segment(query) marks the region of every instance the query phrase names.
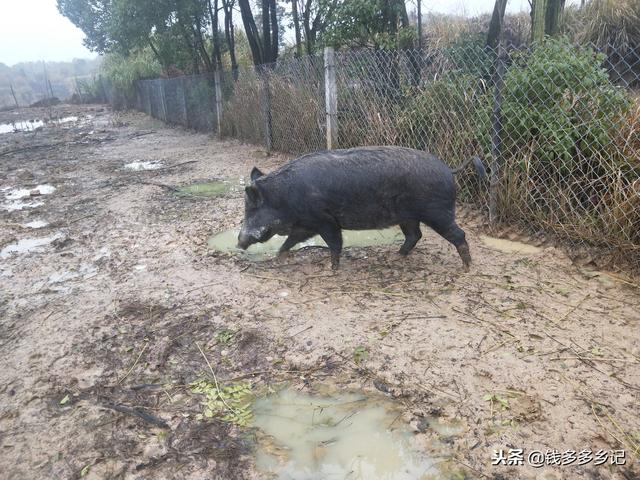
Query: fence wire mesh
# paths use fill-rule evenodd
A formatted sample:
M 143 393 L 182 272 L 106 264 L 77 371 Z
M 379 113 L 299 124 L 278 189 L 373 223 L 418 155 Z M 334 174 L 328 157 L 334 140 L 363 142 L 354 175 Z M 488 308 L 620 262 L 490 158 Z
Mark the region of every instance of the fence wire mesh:
M 337 141 L 339 148 L 369 145 L 399 145 L 433 152 L 454 168 L 475 154 L 482 158 L 494 183 L 480 181 L 470 168 L 457 176 L 460 199 L 490 210 L 496 220 L 554 234 L 579 245 L 604 247 L 640 270 L 640 46 L 629 48 L 575 46 L 562 39 L 527 48 L 502 46 L 494 50 L 472 41 L 436 50 L 362 50 L 335 54 L 335 85 L 325 85 L 325 66 L 321 55 L 281 61 L 276 64 L 220 75 L 220 134 L 288 153 L 301 154 L 326 148 L 325 90 L 334 88 L 338 100 Z M 212 133 L 217 129 L 215 87 L 212 75 L 139 81 L 134 106 L 161 120 Z
M 136 92 L 134 104 L 135 108 L 167 123 L 206 132 L 215 132 L 217 128 L 216 119 L 216 109 L 214 75 L 209 73 L 204 75 L 184 76 L 164 79 L 142 80 L 136 83 Z

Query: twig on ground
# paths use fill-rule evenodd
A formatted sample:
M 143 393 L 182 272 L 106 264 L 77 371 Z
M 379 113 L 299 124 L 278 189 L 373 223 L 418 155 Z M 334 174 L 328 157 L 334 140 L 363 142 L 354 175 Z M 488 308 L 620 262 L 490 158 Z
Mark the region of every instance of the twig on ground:
M 145 351 L 148 345 L 149 344 L 145 342 L 145 343 L 134 363 L 122 378 L 118 380 L 118 384 L 121 384 L 130 374 L 138 363 L 141 357 Z
M 141 408 L 137 407 L 132 408 L 124 405 L 111 403 L 107 402 L 108 403 L 102 403 L 102 406 L 124 414 L 133 416 L 153 425 L 165 429 L 170 429 L 169 425 L 161 419 L 149 413 L 145 410 Z
M 220 399 L 230 412 L 237 414 L 237 413 L 226 401 L 220 389 L 216 374 L 215 373 L 208 359 L 201 348 L 197 342 L 194 342 L 203 357 L 205 361 L 208 366 L 213 378 L 217 394 Z
M 175 192 L 180 191 L 176 188 L 168 185 L 155 182 L 144 181 L 139 179 L 137 183 L 145 185 L 149 185 L 167 189 L 172 191 Z

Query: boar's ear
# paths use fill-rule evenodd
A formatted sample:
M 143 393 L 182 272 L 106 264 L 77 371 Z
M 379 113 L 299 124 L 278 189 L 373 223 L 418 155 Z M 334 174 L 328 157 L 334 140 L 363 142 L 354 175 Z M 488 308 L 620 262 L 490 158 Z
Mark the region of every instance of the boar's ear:
M 255 166 L 252 170 L 250 175 L 251 181 L 254 181 L 264 175 L 262 171 L 261 171 L 256 167 Z
M 250 201 L 255 204 L 258 204 L 261 198 L 259 190 L 255 187 L 255 186 L 251 185 L 245 187 L 245 191 Z

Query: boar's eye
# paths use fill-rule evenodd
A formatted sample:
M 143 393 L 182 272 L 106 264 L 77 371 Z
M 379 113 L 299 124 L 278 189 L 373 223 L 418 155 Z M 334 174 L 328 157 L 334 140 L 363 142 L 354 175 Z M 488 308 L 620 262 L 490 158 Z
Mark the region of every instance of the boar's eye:
M 257 167 L 253 167 L 253 168 L 250 175 L 251 180 L 254 181 L 264 175 Z
M 245 191 L 250 201 L 255 204 L 259 204 L 258 203 L 260 199 L 260 194 L 258 190 L 255 186 L 247 186 L 246 188 L 245 186 Z

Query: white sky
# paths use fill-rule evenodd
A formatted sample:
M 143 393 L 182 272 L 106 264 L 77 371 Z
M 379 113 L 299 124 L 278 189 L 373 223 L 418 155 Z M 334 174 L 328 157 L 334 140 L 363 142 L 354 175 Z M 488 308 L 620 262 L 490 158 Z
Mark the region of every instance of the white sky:
M 42 60 L 53 61 L 68 61 L 74 58 L 91 58 L 96 56 L 82 45 L 83 33 L 57 11 L 56 0 L 0 0 L 0 62 L 11 66 L 17 62 Z M 463 14 L 470 16 L 492 11 L 495 0 L 422 0 L 423 13 L 433 12 Z M 508 0 L 508 11 L 513 12 L 530 9 L 528 0 Z M 407 7 L 414 10 L 416 0 L 410 0 Z
M 44 60 L 51 61 L 69 61 L 75 58 L 92 58 L 96 56 L 82 45 L 83 33 L 57 11 L 56 0 L 0 0 L 0 62 L 10 66 L 20 62 Z

